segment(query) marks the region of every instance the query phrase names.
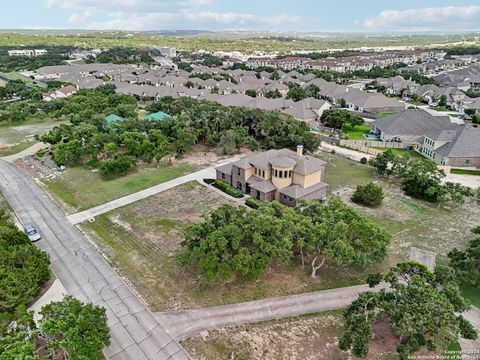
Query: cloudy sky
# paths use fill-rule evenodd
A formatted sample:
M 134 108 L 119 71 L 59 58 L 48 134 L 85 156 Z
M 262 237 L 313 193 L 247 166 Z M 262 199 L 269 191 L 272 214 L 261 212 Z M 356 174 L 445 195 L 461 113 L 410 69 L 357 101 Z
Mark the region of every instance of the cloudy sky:
M 99 30 L 172 30 L 179 29 L 224 30 L 321 31 L 366 31 L 375 32 L 398 31 L 459 31 L 480 30 L 480 0 L 338 0 L 334 1 L 328 0 L 21 0 L 11 1 L 2 1 L 2 8 L 0 14 L 0 28 L 92 29 Z

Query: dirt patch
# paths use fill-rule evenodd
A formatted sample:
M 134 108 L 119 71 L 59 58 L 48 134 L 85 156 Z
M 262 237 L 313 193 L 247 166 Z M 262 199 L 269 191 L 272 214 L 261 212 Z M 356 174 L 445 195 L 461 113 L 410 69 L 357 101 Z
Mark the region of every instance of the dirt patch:
M 315 317 L 301 317 L 263 323 L 242 325 L 203 333 L 183 342 L 184 346 L 194 359 L 202 360 L 211 359 L 251 359 L 274 360 L 284 359 L 297 360 L 337 360 L 352 359 L 351 355 L 338 350 L 338 341 L 342 330 L 340 315 L 323 314 Z
M 26 173 L 33 178 L 42 179 L 53 179 L 61 176 L 61 172 L 58 171 L 57 167 L 53 161 L 50 156 L 46 155 L 42 157 L 38 157 L 35 155 L 27 156 L 23 158 L 15 160 L 14 163 L 15 165 Z
M 358 359 L 349 352 L 339 350 L 338 345 L 343 329 L 343 319 L 340 311 L 309 315 L 254 324 L 240 325 L 217 330 L 205 331 L 181 343 L 191 355 L 193 359 L 199 360 L 216 359 L 248 359 L 277 360 L 281 359 L 296 360 L 351 360 Z M 374 324 L 373 335 L 370 345 L 369 353 L 365 359 L 370 360 L 377 360 L 398 359 L 396 350 L 399 340 L 386 320 L 382 319 Z M 439 355 L 440 351 L 430 352 L 422 348 L 416 355 L 421 356 L 432 356 Z
M 224 155 L 217 149 L 212 148 L 205 145 L 198 144 L 193 147 L 193 149 L 183 156 L 181 160 L 191 165 L 195 165 L 203 167 L 212 166 L 212 165 L 231 160 L 233 156 L 229 155 Z M 253 153 L 252 151 L 246 148 L 241 148 L 239 152 L 233 155 L 234 158 L 238 158 L 249 155 Z

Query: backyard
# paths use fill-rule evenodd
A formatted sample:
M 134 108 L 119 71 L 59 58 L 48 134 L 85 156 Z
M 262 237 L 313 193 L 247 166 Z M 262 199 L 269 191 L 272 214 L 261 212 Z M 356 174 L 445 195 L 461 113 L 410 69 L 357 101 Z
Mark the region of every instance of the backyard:
M 445 256 L 454 245 L 460 248 L 466 246 L 469 236 L 469 228 L 473 227 L 480 210 L 470 205 L 454 209 L 442 208 L 406 197 L 394 180 L 376 179 L 372 168 L 329 153 L 322 153 L 317 156 L 327 161 L 326 180 L 331 195 L 337 195 L 365 213 L 381 226 L 388 229 L 393 235 L 388 259 L 380 264 L 364 269 L 328 264 L 320 270 L 318 279 L 312 280 L 307 269 L 302 269 L 296 261 L 286 264 L 276 264 L 257 279 L 243 278 L 232 278 L 225 281 L 206 282 L 178 264 L 176 255 L 180 252 L 184 229 L 187 225 L 200 221 L 202 216 L 224 203 L 233 203 L 225 197 L 198 183 L 188 183 L 98 217 L 95 222 L 82 225 L 112 263 L 125 275 L 154 311 L 166 311 L 203 306 L 210 306 L 352 285 L 364 282 L 368 273 L 383 270 L 409 257 L 410 246 L 424 248 Z M 373 179 L 385 189 L 386 197 L 382 206 L 376 209 L 367 209 L 351 203 L 350 197 L 356 185 L 365 183 Z
M 348 122 L 347 124 L 345 124 L 342 130 L 346 133 L 347 133 L 349 141 L 350 140 L 365 140 L 367 139 L 363 136 L 371 131 L 371 126 L 367 125 L 358 125 L 353 128 L 352 127 Z

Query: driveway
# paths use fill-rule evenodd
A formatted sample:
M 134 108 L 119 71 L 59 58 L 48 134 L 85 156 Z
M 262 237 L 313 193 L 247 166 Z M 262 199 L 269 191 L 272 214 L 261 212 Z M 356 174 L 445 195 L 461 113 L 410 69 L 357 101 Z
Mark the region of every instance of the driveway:
M 116 360 L 130 359 L 135 360 L 189 359 L 188 354 L 182 349 L 156 320 L 152 314 L 123 280 L 110 266 L 87 239 L 72 225 L 50 199 L 33 180 L 21 172 L 12 164 L 0 160 L 0 189 L 23 224 L 34 223 L 43 238 L 35 244 L 49 255 L 53 272 L 63 285 L 68 293 L 82 301 L 87 301 L 106 308 L 111 337 L 111 345 L 104 350 L 106 358 Z

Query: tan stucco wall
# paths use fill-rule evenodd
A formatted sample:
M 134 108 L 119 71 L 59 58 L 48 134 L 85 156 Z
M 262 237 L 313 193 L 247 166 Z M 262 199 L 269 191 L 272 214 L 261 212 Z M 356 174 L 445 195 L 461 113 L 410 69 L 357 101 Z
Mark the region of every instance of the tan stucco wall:
M 288 178 L 281 178 L 273 176 L 270 178 L 272 179 L 272 183 L 278 188 L 276 189 L 281 189 L 290 186 L 292 183 L 292 177 Z M 272 175 L 274 174 L 274 170 L 283 171 L 292 171 L 294 167 L 273 167 L 272 170 Z
M 249 179 L 252 175 L 254 175 L 255 168 L 253 167 L 245 169 L 245 179 L 244 179 L 245 181 Z
M 295 172 L 293 178 L 293 183 L 298 184 L 305 188 L 309 187 L 321 181 L 321 171 L 318 171 L 313 173 L 304 176 Z

